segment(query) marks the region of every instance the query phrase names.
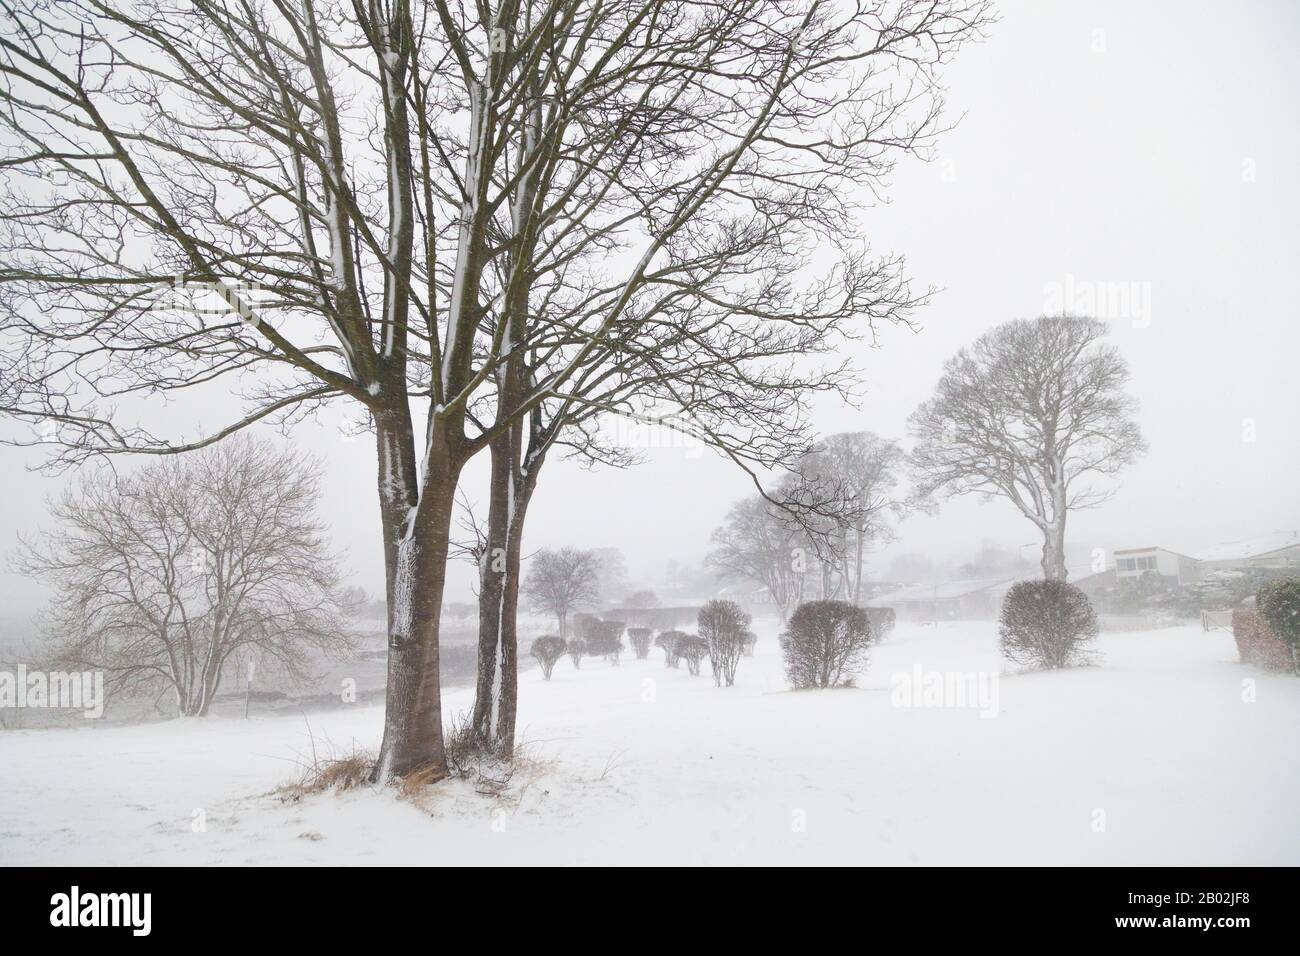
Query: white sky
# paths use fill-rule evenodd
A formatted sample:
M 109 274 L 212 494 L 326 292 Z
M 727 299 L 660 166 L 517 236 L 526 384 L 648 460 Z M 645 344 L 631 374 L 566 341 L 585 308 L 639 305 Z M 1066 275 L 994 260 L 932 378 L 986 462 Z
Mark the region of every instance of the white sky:
M 967 48 L 948 69 L 949 116 L 962 122 L 941 141 L 933 164 L 906 163 L 895 174 L 890 204 L 870 219 L 875 248 L 905 252 L 915 281 L 945 289 L 921 315 L 922 331 L 888 330 L 860 359 L 869 376 L 862 410 L 827 405 L 817 420 L 824 432 L 865 429 L 900 438 L 907 415 L 935 384 L 944 358 L 994 324 L 1051 308 L 1050 285 L 1149 291 L 1149 307 L 1112 319 L 1112 336 L 1129 360 L 1150 453 L 1124 475 L 1119 493 L 1099 510 L 1074 514 L 1067 535 L 1071 548 L 1160 545 L 1193 552 L 1219 541 L 1300 527 L 1300 344 L 1292 274 L 1300 257 L 1300 124 L 1295 123 L 1300 90 L 1300 5 L 1286 2 L 1003 2 L 1001 20 L 984 44 Z M 722 459 L 668 448 L 632 472 L 590 471 L 559 461 L 548 462 L 529 520 L 526 548 L 565 544 L 621 547 L 634 578 L 657 579 L 670 559 L 697 565 L 729 504 L 752 490 L 745 476 Z M 327 422 L 298 437 L 328 461 L 325 511 L 359 584 L 381 594 L 373 443 L 365 437 L 346 443 Z M 871 559 L 878 572 L 894 554 L 921 550 L 936 558 L 967 555 L 987 539 L 1013 548 L 1036 540 L 1035 529 L 1008 504 L 951 501 L 935 516 L 908 519 L 890 550 Z M 41 525 L 43 499 L 59 482 L 24 470 L 37 454 L 5 448 L 0 547 Z M 0 577 L 0 617 L 26 616 L 44 596 L 38 585 L 6 573 Z M 480 498 L 485 457 L 465 473 L 470 496 Z M 454 576 L 449 599 L 469 598 L 470 567 Z

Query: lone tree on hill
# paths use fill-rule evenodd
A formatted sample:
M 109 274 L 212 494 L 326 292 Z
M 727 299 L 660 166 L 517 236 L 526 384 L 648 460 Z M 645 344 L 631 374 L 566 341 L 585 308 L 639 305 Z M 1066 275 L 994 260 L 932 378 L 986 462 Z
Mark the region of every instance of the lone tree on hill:
M 1062 316 L 1012 321 L 996 327 L 948 360 L 933 397 L 918 407 L 909 420 L 909 430 L 916 442 L 912 455 L 914 485 L 921 495 L 978 493 L 1009 498 L 1043 535 L 1042 568 L 1046 580 L 1066 580 L 1064 540 L 1068 511 L 1098 505 L 1114 492 L 1093 480 L 1113 476 L 1146 449 L 1133 416 L 1137 402 L 1123 391 L 1129 379 L 1128 365 L 1115 347 L 1101 341 L 1107 330 L 1105 323 L 1089 318 Z

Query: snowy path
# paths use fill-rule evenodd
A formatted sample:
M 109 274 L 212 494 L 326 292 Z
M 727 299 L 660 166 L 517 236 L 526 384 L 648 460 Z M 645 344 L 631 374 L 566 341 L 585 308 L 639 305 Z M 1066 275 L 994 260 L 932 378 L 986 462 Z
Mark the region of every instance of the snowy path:
M 757 657 L 742 660 L 735 689 L 664 668 L 657 648 L 651 661 L 585 662 L 580 672 L 562 660 L 549 684 L 533 669 L 523 675 L 520 727 L 537 762 L 502 798 L 477 795 L 465 782 L 445 785 L 424 810 L 372 789 L 285 805 L 266 793 L 295 775 L 295 761 L 312 748 L 376 746 L 383 713 L 376 706 L 312 715 L 310 719 L 283 717 L 0 733 L 0 864 L 523 863 L 863 863 L 1300 864 L 1300 830 L 1293 821 L 1300 781 L 1293 731 L 1300 723 L 1300 679 L 1264 674 L 1239 665 L 1230 635 L 1189 628 L 1099 638 L 1100 666 L 1061 673 L 1002 675 L 995 718 L 982 718 L 977 708 L 911 709 L 891 705 L 891 675 L 913 670 L 999 671 L 993 624 L 969 622 L 926 629 L 902 623 L 890 642 L 876 649 L 858 690 L 788 693 L 772 628 L 762 633 Z M 1242 701 L 1245 679 L 1254 679 L 1256 702 Z M 449 712 L 468 706 L 466 692 L 449 698 Z M 207 826 L 195 833 L 196 810 Z

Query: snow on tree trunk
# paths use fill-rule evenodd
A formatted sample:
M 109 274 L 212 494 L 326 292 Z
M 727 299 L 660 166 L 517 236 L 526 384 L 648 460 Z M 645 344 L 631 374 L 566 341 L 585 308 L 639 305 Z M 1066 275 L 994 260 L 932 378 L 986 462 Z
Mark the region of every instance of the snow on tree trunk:
M 1054 526 L 1050 526 L 1044 529 L 1044 540 L 1041 564 L 1045 580 L 1065 581 L 1067 577 L 1064 556 L 1064 532 L 1063 521 Z
M 439 675 L 439 621 L 444 587 L 455 491 L 460 467 L 447 445 L 445 432 L 440 428 L 431 429 L 418 504 L 410 506 L 400 524 L 391 519 L 404 502 L 412 501 L 413 468 L 401 464 L 412 446 L 402 440 L 401 428 L 381 419 L 377 421 L 380 462 L 380 496 L 383 501 L 388 611 L 388 687 L 383 740 L 376 772 L 376 778 L 384 782 L 417 769 L 428 772 L 434 781 L 447 775 L 443 743 Z
M 504 441 L 496 441 L 490 447 L 489 511 L 484 549 L 479 562 L 479 624 L 475 699 L 471 718 L 473 730 L 480 740 L 489 741 L 494 735 L 495 716 L 499 711 L 504 614 L 503 601 L 507 573 L 506 556 L 510 490 L 509 445 Z

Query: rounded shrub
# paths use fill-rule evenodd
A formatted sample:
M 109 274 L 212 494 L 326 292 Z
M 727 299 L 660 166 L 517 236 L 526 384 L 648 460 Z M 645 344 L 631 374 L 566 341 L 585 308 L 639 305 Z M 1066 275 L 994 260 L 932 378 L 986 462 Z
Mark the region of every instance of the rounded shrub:
M 1097 617 L 1086 595 L 1078 588 L 1065 582 L 1048 580 L 1020 581 L 1009 589 L 1001 609 L 999 633 L 1002 653 L 1008 660 L 1021 665 L 1055 669 L 1086 662 L 1085 644 L 1098 633 Z
M 852 685 L 854 674 L 865 667 L 872 634 L 866 610 L 843 601 L 820 600 L 801 604 L 791 616 L 781 639 L 781 643 L 787 677 L 795 688 L 827 688 Z
M 646 659 L 649 655 L 652 630 L 647 627 L 628 627 L 627 633 L 632 645 L 637 659 Z
M 579 639 L 574 639 L 567 642 L 565 649 L 573 664 L 576 669 L 580 669 L 580 663 L 582 658 L 587 652 L 586 642 Z
M 591 634 L 586 640 L 588 653 L 593 656 L 601 656 L 617 665 L 624 646 L 620 639 L 625 626 L 622 621 L 598 620 L 592 627 Z
M 707 641 L 695 635 L 683 635 L 676 639 L 675 650 L 679 657 L 687 662 L 688 671 L 691 676 L 699 676 L 702 659 L 709 653 L 709 646 Z
M 554 666 L 566 651 L 566 643 L 562 638 L 552 635 L 547 635 L 538 638 L 531 643 L 531 655 L 538 661 L 545 679 L 550 681 Z
M 678 642 L 687 636 L 684 632 L 676 630 L 664 630 L 654 640 L 654 645 L 662 648 L 665 653 L 665 663 L 666 667 L 678 668 L 680 663 L 681 655 L 678 649 Z

